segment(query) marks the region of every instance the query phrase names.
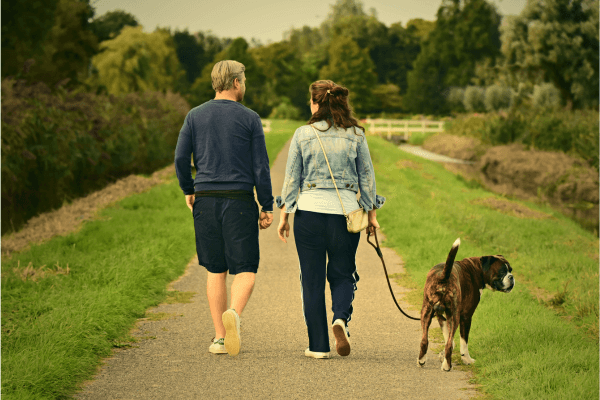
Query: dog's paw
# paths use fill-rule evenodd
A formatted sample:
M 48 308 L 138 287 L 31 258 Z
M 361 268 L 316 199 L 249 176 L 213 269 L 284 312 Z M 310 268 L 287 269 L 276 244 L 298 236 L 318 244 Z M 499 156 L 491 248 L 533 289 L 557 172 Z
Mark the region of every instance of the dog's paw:
M 451 365 L 449 365 L 445 359 L 444 360 L 441 367 L 442 371 L 448 372 L 451 371 L 452 368 Z
M 475 363 L 476 360 L 471 358 L 469 355 L 461 355 L 461 359 L 463 363 L 463 364 L 468 365 Z
M 422 359 L 418 359 L 417 362 L 419 367 L 423 367 L 425 364 L 427 360 L 427 355 L 425 355 Z

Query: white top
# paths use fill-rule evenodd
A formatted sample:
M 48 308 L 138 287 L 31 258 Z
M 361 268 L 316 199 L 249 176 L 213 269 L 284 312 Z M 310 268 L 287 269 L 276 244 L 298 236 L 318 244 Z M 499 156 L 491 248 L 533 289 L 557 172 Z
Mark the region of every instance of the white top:
M 330 214 L 338 214 L 343 215 L 343 211 L 335 188 L 324 188 L 320 189 L 316 189 L 301 191 L 298 200 L 298 209 L 300 210 L 323 213 Z M 347 214 L 359 208 L 360 208 L 356 197 L 356 193 L 350 190 L 344 189 L 339 189 L 339 193 L 344 205 Z

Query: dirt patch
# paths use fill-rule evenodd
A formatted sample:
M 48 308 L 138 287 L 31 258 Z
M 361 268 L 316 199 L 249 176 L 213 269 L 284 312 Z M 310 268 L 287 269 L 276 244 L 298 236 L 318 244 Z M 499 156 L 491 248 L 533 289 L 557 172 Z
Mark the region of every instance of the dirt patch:
M 425 140 L 422 147 L 427 150 L 437 154 L 445 155 L 456 159 L 468 161 L 474 161 L 480 158 L 486 151 L 486 147 L 476 138 L 464 136 L 458 136 L 441 133 L 432 136 Z
M 492 197 L 483 198 L 472 200 L 470 203 L 484 206 L 498 211 L 502 213 L 515 216 L 520 218 L 543 219 L 551 218 L 551 216 L 542 212 L 533 210 L 521 204 L 509 200 Z
M 476 165 L 484 185 L 495 192 L 527 199 L 536 199 L 548 202 L 579 222 L 587 228 L 598 230 L 599 179 L 598 172 L 583 160 L 572 157 L 563 153 L 531 150 L 525 150 L 522 145 L 515 144 L 506 146 L 499 146 L 490 148 Z
M 130 195 L 143 192 L 154 186 L 172 179 L 175 175 L 174 164 L 153 173 L 151 177 L 134 175 L 121 179 L 101 190 L 93 193 L 85 197 L 74 200 L 71 204 L 66 205 L 57 210 L 45 213 L 31 219 L 27 223 L 20 231 L 1 238 L 2 248 L 2 257 L 8 257 L 14 252 L 25 249 L 32 243 L 40 243 L 48 240 L 55 236 L 68 234 L 78 229 L 84 221 L 93 219 L 98 210 L 112 203 L 120 200 Z
M 445 134 L 438 134 L 427 139 L 423 147 L 432 152 L 464 160 L 476 160 L 475 165 L 445 164 L 445 168 L 453 173 L 462 175 L 469 181 L 476 181 L 487 189 L 493 192 L 526 200 L 533 200 L 548 203 L 589 230 L 598 232 L 599 210 L 599 180 L 598 171 L 590 166 L 584 160 L 559 152 L 551 152 L 525 149 L 524 145 L 516 144 L 486 148 L 480 141 L 475 138 Z

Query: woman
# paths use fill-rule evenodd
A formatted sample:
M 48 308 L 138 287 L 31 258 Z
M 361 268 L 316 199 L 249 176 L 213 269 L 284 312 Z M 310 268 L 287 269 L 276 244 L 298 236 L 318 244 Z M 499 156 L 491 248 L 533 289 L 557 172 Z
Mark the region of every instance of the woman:
M 285 243 L 290 229 L 288 218 L 290 213 L 295 213 L 294 234 L 300 265 L 300 275 L 304 316 L 308 331 L 309 345 L 305 352 L 306 356 L 316 358 L 329 358 L 330 354 L 325 297 L 325 275 L 330 283 L 333 314 L 333 329 L 338 355 L 347 356 L 350 352 L 349 334 L 347 327 L 353 311 L 352 302 L 359 277 L 356 271 L 355 256 L 361 233 L 348 233 L 340 199 L 347 214 L 361 207 L 368 211 L 369 231 L 374 232 L 378 227 L 375 210 L 383 205 L 385 198 L 376 195 L 375 177 L 364 131 L 353 116 L 348 100 L 349 90 L 330 81 L 317 81 L 310 85 L 310 103 L 312 116 L 308 124 L 297 129 L 291 141 L 282 193 L 275 201 L 282 212 L 277 234 Z M 320 137 L 339 191 L 338 197 L 324 154 L 314 129 Z M 357 202 L 356 196 L 359 189 L 361 196 Z M 326 266 L 326 255 L 329 261 Z

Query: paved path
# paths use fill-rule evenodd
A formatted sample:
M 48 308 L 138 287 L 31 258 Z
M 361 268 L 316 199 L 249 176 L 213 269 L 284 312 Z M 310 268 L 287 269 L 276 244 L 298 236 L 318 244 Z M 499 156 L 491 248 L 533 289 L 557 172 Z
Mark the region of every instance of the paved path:
M 209 354 L 208 347 L 214 332 L 205 293 L 206 272 L 194 259 L 189 263 L 185 275 L 172 285 L 175 290 L 198 292 L 189 304 L 164 304 L 151 311 L 177 314 L 171 319 L 159 321 L 140 321 L 134 336 L 155 338 L 141 340 L 135 347 L 116 351 L 113 357 L 109 358 L 93 381 L 88 383 L 76 399 L 275 399 L 332 398 L 355 399 L 468 399 L 476 394 L 467 381 L 469 375 L 456 369 L 449 373 L 442 372 L 436 355 L 429 353 L 429 363 L 422 369 L 416 365 L 421 324 L 401 316 L 392 301 L 379 259 L 363 235 L 357 253 L 357 263 L 360 279 L 354 302 L 354 313 L 350 325 L 352 352 L 345 359 L 335 354 L 332 334 L 330 340 L 335 356 L 328 360 L 315 360 L 303 356 L 308 340 L 301 305 L 298 261 L 292 231 L 287 245 L 279 240 L 276 233 L 279 217 L 276 212 L 272 227 L 260 233 L 261 259 L 254 292 L 242 316 L 242 350 L 237 357 Z M 289 142 L 274 163 L 272 175 L 274 193 L 280 194 Z M 402 271 L 402 260 L 392 249 L 383 248 L 383 252 L 390 274 Z M 418 315 L 418 310 L 411 310 L 411 315 Z M 401 292 L 402 288 L 395 286 L 395 292 Z
M 399 148 L 404 151 L 427 159 L 439 162 L 451 163 L 462 164 L 473 164 L 475 162 L 456 159 L 442 155 L 437 154 L 426 150 L 418 146 L 411 145 L 407 144 L 400 144 Z

